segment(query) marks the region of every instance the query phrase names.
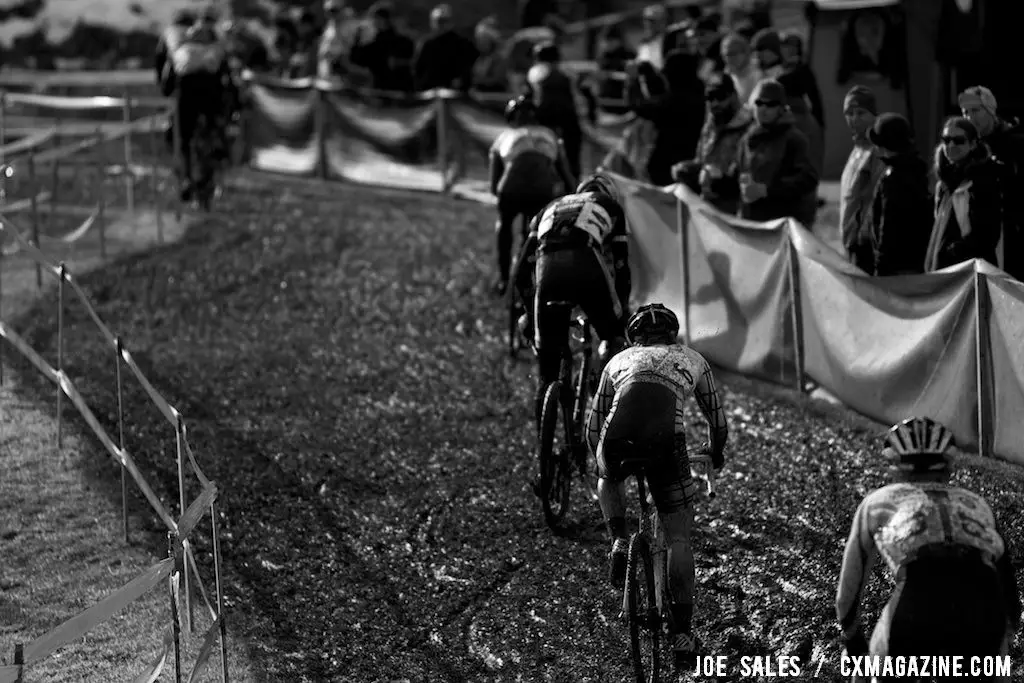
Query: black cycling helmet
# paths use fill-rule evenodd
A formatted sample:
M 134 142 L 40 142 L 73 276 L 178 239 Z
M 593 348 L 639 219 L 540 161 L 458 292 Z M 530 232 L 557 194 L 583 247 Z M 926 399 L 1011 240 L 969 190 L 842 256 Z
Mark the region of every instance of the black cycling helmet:
M 532 52 L 534 61 L 540 63 L 556 63 L 561 61 L 561 51 L 557 44 L 551 41 L 544 41 L 534 45 Z
M 885 450 L 889 457 L 895 457 L 897 466 L 901 469 L 918 472 L 941 471 L 949 468 L 949 451 L 954 445 L 953 433 L 943 425 L 927 417 L 911 417 L 892 426 L 885 438 Z
M 525 118 L 534 118 L 536 115 L 536 107 L 532 99 L 525 95 L 520 96 L 510 99 L 506 105 L 504 112 L 505 119 L 510 124 L 515 124 L 521 121 Z
M 640 307 L 629 319 L 626 326 L 626 336 L 630 344 L 641 343 L 649 339 L 659 339 L 663 338 L 674 339 L 678 336 L 680 327 L 678 318 L 670 309 L 660 303 L 654 303 Z
M 576 188 L 576 193 L 594 192 L 599 194 L 603 194 L 617 200 L 617 194 L 614 182 L 604 174 L 598 171 L 584 179 Z

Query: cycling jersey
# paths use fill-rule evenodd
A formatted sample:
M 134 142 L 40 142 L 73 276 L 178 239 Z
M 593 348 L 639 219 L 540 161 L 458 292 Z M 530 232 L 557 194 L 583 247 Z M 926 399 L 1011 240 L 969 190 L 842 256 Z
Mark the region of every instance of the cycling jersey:
M 179 78 L 198 73 L 218 74 L 226 64 L 226 54 L 223 48 L 217 43 L 206 43 L 195 40 L 191 37 L 175 48 L 171 53 L 171 59 L 175 73 Z
M 560 178 L 559 167 L 562 152 L 560 140 L 553 131 L 542 126 L 530 125 L 507 129 L 500 134 L 491 147 L 490 155 L 493 175 L 496 181 L 495 192 L 499 197 L 518 203 L 521 199 L 525 203 L 534 205 L 541 199 L 540 206 L 534 206 L 534 212 L 553 199 Z
M 646 467 L 652 495 L 660 511 L 669 512 L 689 504 L 696 489 L 692 481 L 685 443 L 686 421 L 684 407 L 692 394 L 709 425 L 712 461 L 715 467 L 722 467 L 724 449 L 728 436 L 727 418 L 718 396 L 710 366 L 698 352 L 685 345 L 663 345 L 635 346 L 624 350 L 610 360 L 603 373 L 587 423 L 586 440 L 597 457 L 602 476 L 619 482 L 629 473 L 622 470 L 622 460 L 644 457 L 651 461 Z
M 837 615 L 845 637 L 850 638 L 861 631 L 860 598 L 876 556 L 881 555 L 898 587 L 884 610 L 871 642 L 873 654 L 898 653 L 893 643 L 922 643 L 931 647 L 970 647 L 978 642 L 997 649 L 1008 619 L 1017 624 L 1020 612 L 1016 583 L 1006 546 L 990 506 L 976 493 L 936 482 L 890 484 L 869 494 L 857 509 L 845 549 L 836 600 Z
M 623 244 L 627 242 L 627 231 L 625 215 L 620 205 L 613 198 L 601 193 L 588 192 L 563 196 L 549 204 L 539 216 L 536 230 L 540 246 L 551 245 L 577 241 L 584 237 L 584 242 L 599 249 L 615 243 Z

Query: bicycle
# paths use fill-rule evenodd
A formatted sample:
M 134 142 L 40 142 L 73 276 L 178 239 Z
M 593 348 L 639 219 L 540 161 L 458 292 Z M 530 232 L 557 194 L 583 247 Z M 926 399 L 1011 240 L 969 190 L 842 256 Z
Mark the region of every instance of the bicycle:
M 538 463 L 540 470 L 540 486 L 539 495 L 547 524 L 554 529 L 568 513 L 572 474 L 574 467 L 593 496 L 597 486 L 588 480 L 587 468 L 588 450 L 582 434 L 593 381 L 593 331 L 584 313 L 575 310 L 575 303 L 566 301 L 551 301 L 544 305 L 569 309 L 571 314 L 568 338 L 563 354 L 559 378 L 546 386 L 543 396 L 539 429 Z M 578 355 L 580 359 L 578 366 L 573 361 Z M 562 428 L 557 427 L 561 418 Z
M 667 547 L 648 498 L 644 467 L 646 459 L 627 460 L 622 465 L 635 476 L 640 509 L 639 528 L 629 539 L 627 561 L 626 583 L 623 591 L 622 614 L 630 629 L 631 653 L 637 683 L 657 683 L 660 679 L 660 650 L 663 631 L 671 630 L 671 614 L 667 592 L 668 580 Z M 690 456 L 691 475 L 705 484 L 704 491 L 708 499 L 715 499 L 716 493 L 710 455 L 705 448 Z M 649 643 L 649 657 L 644 657 L 643 639 Z

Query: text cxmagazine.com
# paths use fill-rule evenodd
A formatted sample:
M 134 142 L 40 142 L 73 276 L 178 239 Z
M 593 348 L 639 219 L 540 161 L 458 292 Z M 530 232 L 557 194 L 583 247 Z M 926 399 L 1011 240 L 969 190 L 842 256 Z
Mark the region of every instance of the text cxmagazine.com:
M 693 672 L 695 678 L 712 679 L 725 676 L 782 678 L 817 677 L 825 670 L 831 672 L 838 670 L 843 677 L 855 676 L 869 679 L 874 676 L 889 677 L 936 677 L 997 678 L 1010 676 L 1012 665 L 1010 656 L 849 656 L 844 654 L 836 658 L 805 659 L 795 656 L 700 656 Z

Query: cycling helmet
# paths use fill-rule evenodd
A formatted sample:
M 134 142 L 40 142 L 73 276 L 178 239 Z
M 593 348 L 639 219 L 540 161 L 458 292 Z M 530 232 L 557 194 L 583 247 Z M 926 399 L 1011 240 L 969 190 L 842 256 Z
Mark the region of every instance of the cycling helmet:
M 676 339 L 680 328 L 678 317 L 668 308 L 658 302 L 640 307 L 630 318 L 627 323 L 626 330 L 627 338 L 630 344 L 635 344 L 644 340 L 654 338 L 667 338 Z
M 893 426 L 885 437 L 885 447 L 889 454 L 896 457 L 901 468 L 917 471 L 935 471 L 949 468 L 948 453 L 954 442 L 953 433 L 941 424 L 927 417 L 911 417 Z
M 615 185 L 612 180 L 600 172 L 597 172 L 586 178 L 580 183 L 576 189 L 577 194 L 588 192 L 594 192 L 599 194 L 603 194 L 617 200 L 617 193 L 615 189 Z
M 536 107 L 532 100 L 526 95 L 522 95 L 508 101 L 504 111 L 505 118 L 508 123 L 514 124 L 526 117 L 536 116 Z

